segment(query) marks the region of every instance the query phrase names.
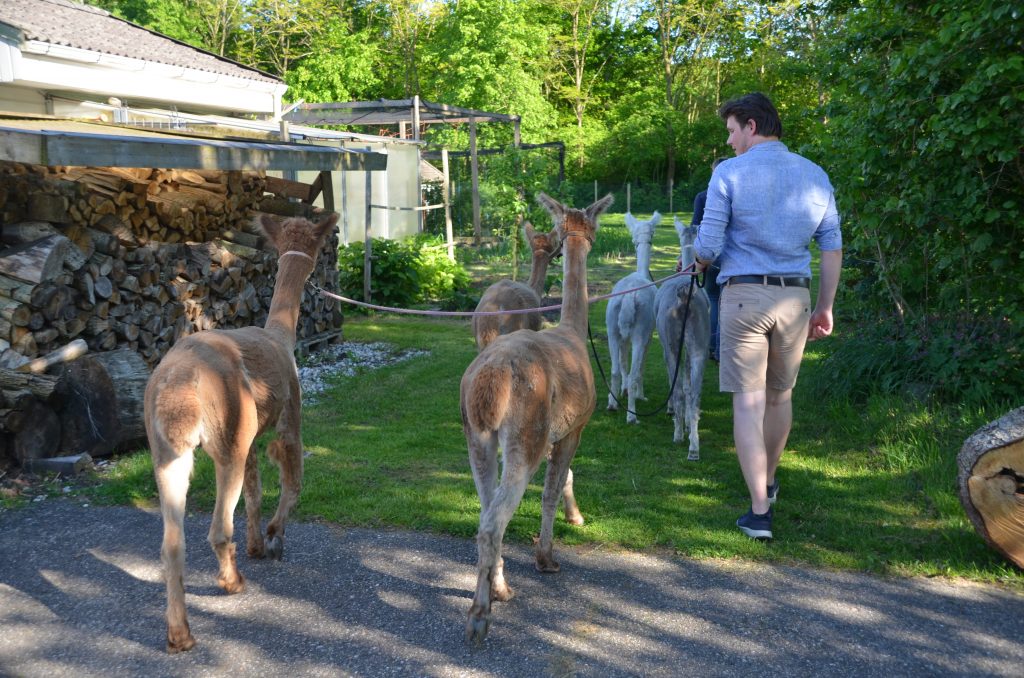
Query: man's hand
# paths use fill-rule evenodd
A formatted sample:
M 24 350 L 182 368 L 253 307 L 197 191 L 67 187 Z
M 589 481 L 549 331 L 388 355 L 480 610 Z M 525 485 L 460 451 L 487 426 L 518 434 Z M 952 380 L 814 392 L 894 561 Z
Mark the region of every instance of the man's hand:
M 808 331 L 808 340 L 811 341 L 827 337 L 832 333 L 833 327 L 833 318 L 831 309 L 818 311 L 817 309 L 811 314 Z

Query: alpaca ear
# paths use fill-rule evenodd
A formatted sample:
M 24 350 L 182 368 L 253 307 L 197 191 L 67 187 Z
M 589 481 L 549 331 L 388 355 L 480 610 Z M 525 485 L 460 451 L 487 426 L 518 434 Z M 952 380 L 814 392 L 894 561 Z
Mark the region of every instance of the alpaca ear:
M 625 225 L 630 233 L 633 234 L 638 224 L 638 223 L 635 217 L 628 211 L 624 216 Z
M 316 224 L 314 230 L 315 236 L 319 242 L 329 233 L 333 230 L 339 218 L 339 214 L 336 212 L 329 212 L 324 215 L 321 221 Z
M 262 213 L 257 217 L 256 225 L 271 241 L 275 246 L 281 233 L 281 224 L 269 214 Z
M 677 233 L 681 235 L 686 226 L 686 225 L 681 222 L 678 217 L 674 217 L 674 226 Z
M 539 205 L 551 214 L 555 224 L 560 224 L 564 219 L 566 208 L 560 203 L 543 192 L 538 192 L 536 199 Z
M 655 211 L 652 216 L 649 222 L 656 227 L 660 222 L 663 216 L 657 211 Z
M 527 243 L 531 243 L 533 238 L 536 234 L 531 224 L 528 220 L 523 223 L 523 231 L 524 237 Z
M 597 217 L 606 211 L 610 207 L 614 200 L 614 196 L 610 193 L 588 207 L 585 211 L 588 218 L 596 224 Z

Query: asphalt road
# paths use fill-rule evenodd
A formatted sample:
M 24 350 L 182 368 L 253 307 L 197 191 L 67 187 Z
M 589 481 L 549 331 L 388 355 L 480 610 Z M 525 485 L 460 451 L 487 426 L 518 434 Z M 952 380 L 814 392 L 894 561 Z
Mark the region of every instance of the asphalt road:
M 248 585 L 245 593 L 227 597 L 215 586 L 216 562 L 205 540 L 210 516 L 195 514 L 187 519 L 186 601 L 197 646 L 190 652 L 172 656 L 164 653 L 164 594 L 159 557 L 161 526 L 159 514 L 125 507 L 84 507 L 72 500 L 48 500 L 0 514 L 0 675 L 35 677 L 142 676 L 632 676 L 1024 676 L 1024 596 L 997 587 L 924 579 L 891 579 L 818 570 L 606 552 L 599 548 L 554 548 L 562 573 L 544 576 L 534 571 L 531 548 L 514 544 L 506 547 L 506 575 L 517 597 L 495 607 L 490 634 L 481 648 L 464 645 L 463 630 L 474 584 L 475 542 L 418 532 L 344 529 L 322 524 L 290 523 L 284 561 L 239 560 Z M 236 539 L 245 537 L 241 519 L 236 526 Z

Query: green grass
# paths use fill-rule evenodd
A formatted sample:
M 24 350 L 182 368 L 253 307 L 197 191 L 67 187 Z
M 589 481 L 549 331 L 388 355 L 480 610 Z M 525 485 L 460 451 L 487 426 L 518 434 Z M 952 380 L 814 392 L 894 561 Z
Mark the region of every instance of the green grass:
M 561 544 L 597 544 L 628 549 L 665 549 L 693 557 L 757 560 L 904 575 L 949 576 L 1005 583 L 1024 589 L 1024 575 L 989 549 L 975 532 L 957 500 L 955 456 L 964 438 L 980 425 L 1003 412 L 935 413 L 902 399 L 874 397 L 865 407 L 820 400 L 798 385 L 795 394 L 795 423 L 779 476 L 782 485 L 775 524 L 776 539 L 770 545 L 748 540 L 733 524 L 750 503 L 733 449 L 730 399 L 717 391 L 717 366 L 710 362 L 702 395 L 701 462 L 686 462 L 686 446 L 672 444 L 672 422 L 665 413 L 643 418 L 639 426 L 627 426 L 624 413 L 606 412 L 607 390 L 596 370 L 598 405 L 573 463 L 576 497 L 587 522 L 580 528 L 556 521 L 556 540 Z M 459 417 L 459 381 L 476 353 L 468 319 L 434 320 L 414 316 L 350 316 L 345 325 L 346 341 L 384 341 L 401 348 L 426 349 L 430 354 L 354 377 L 339 377 L 318 404 L 304 411 L 304 444 L 311 454 L 306 460 L 304 488 L 294 517 L 358 526 L 399 527 L 473 537 L 480 514 Z M 602 294 L 636 266 L 621 215 L 607 215 L 590 261 L 591 295 Z M 147 453 L 125 456 L 91 493 L 95 501 L 154 504 L 155 489 Z M 542 472 L 537 473 L 508 529 L 506 539 L 526 543 L 539 531 Z M 638 409 L 645 413 L 663 404 L 669 383 L 656 336 L 645 367 L 647 399 Z M 656 231 L 652 273 L 656 279 L 672 272 L 679 245 L 668 216 Z M 214 494 L 212 463 L 199 453 L 189 506 L 204 511 L 212 509 Z M 830 346 L 828 341 L 810 344 L 800 379 L 815 379 Z M 591 307 L 591 321 L 604 371 L 608 370 L 603 301 Z M 475 272 L 482 285 L 509 274 L 507 263 L 498 253 Z M 277 505 L 276 469 L 264 460 L 265 516 Z

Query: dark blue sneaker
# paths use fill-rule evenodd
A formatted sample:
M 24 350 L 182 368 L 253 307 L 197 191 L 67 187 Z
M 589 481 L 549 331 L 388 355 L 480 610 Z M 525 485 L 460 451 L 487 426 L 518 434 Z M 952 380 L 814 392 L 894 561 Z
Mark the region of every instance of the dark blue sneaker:
M 748 536 L 755 539 L 772 539 L 772 511 L 770 507 L 766 514 L 757 514 L 753 513 L 752 509 L 738 519 L 736 523 L 737 527 Z
M 780 485 L 777 477 L 774 482 L 767 486 L 767 496 L 769 504 L 773 504 L 776 502 L 779 490 Z

